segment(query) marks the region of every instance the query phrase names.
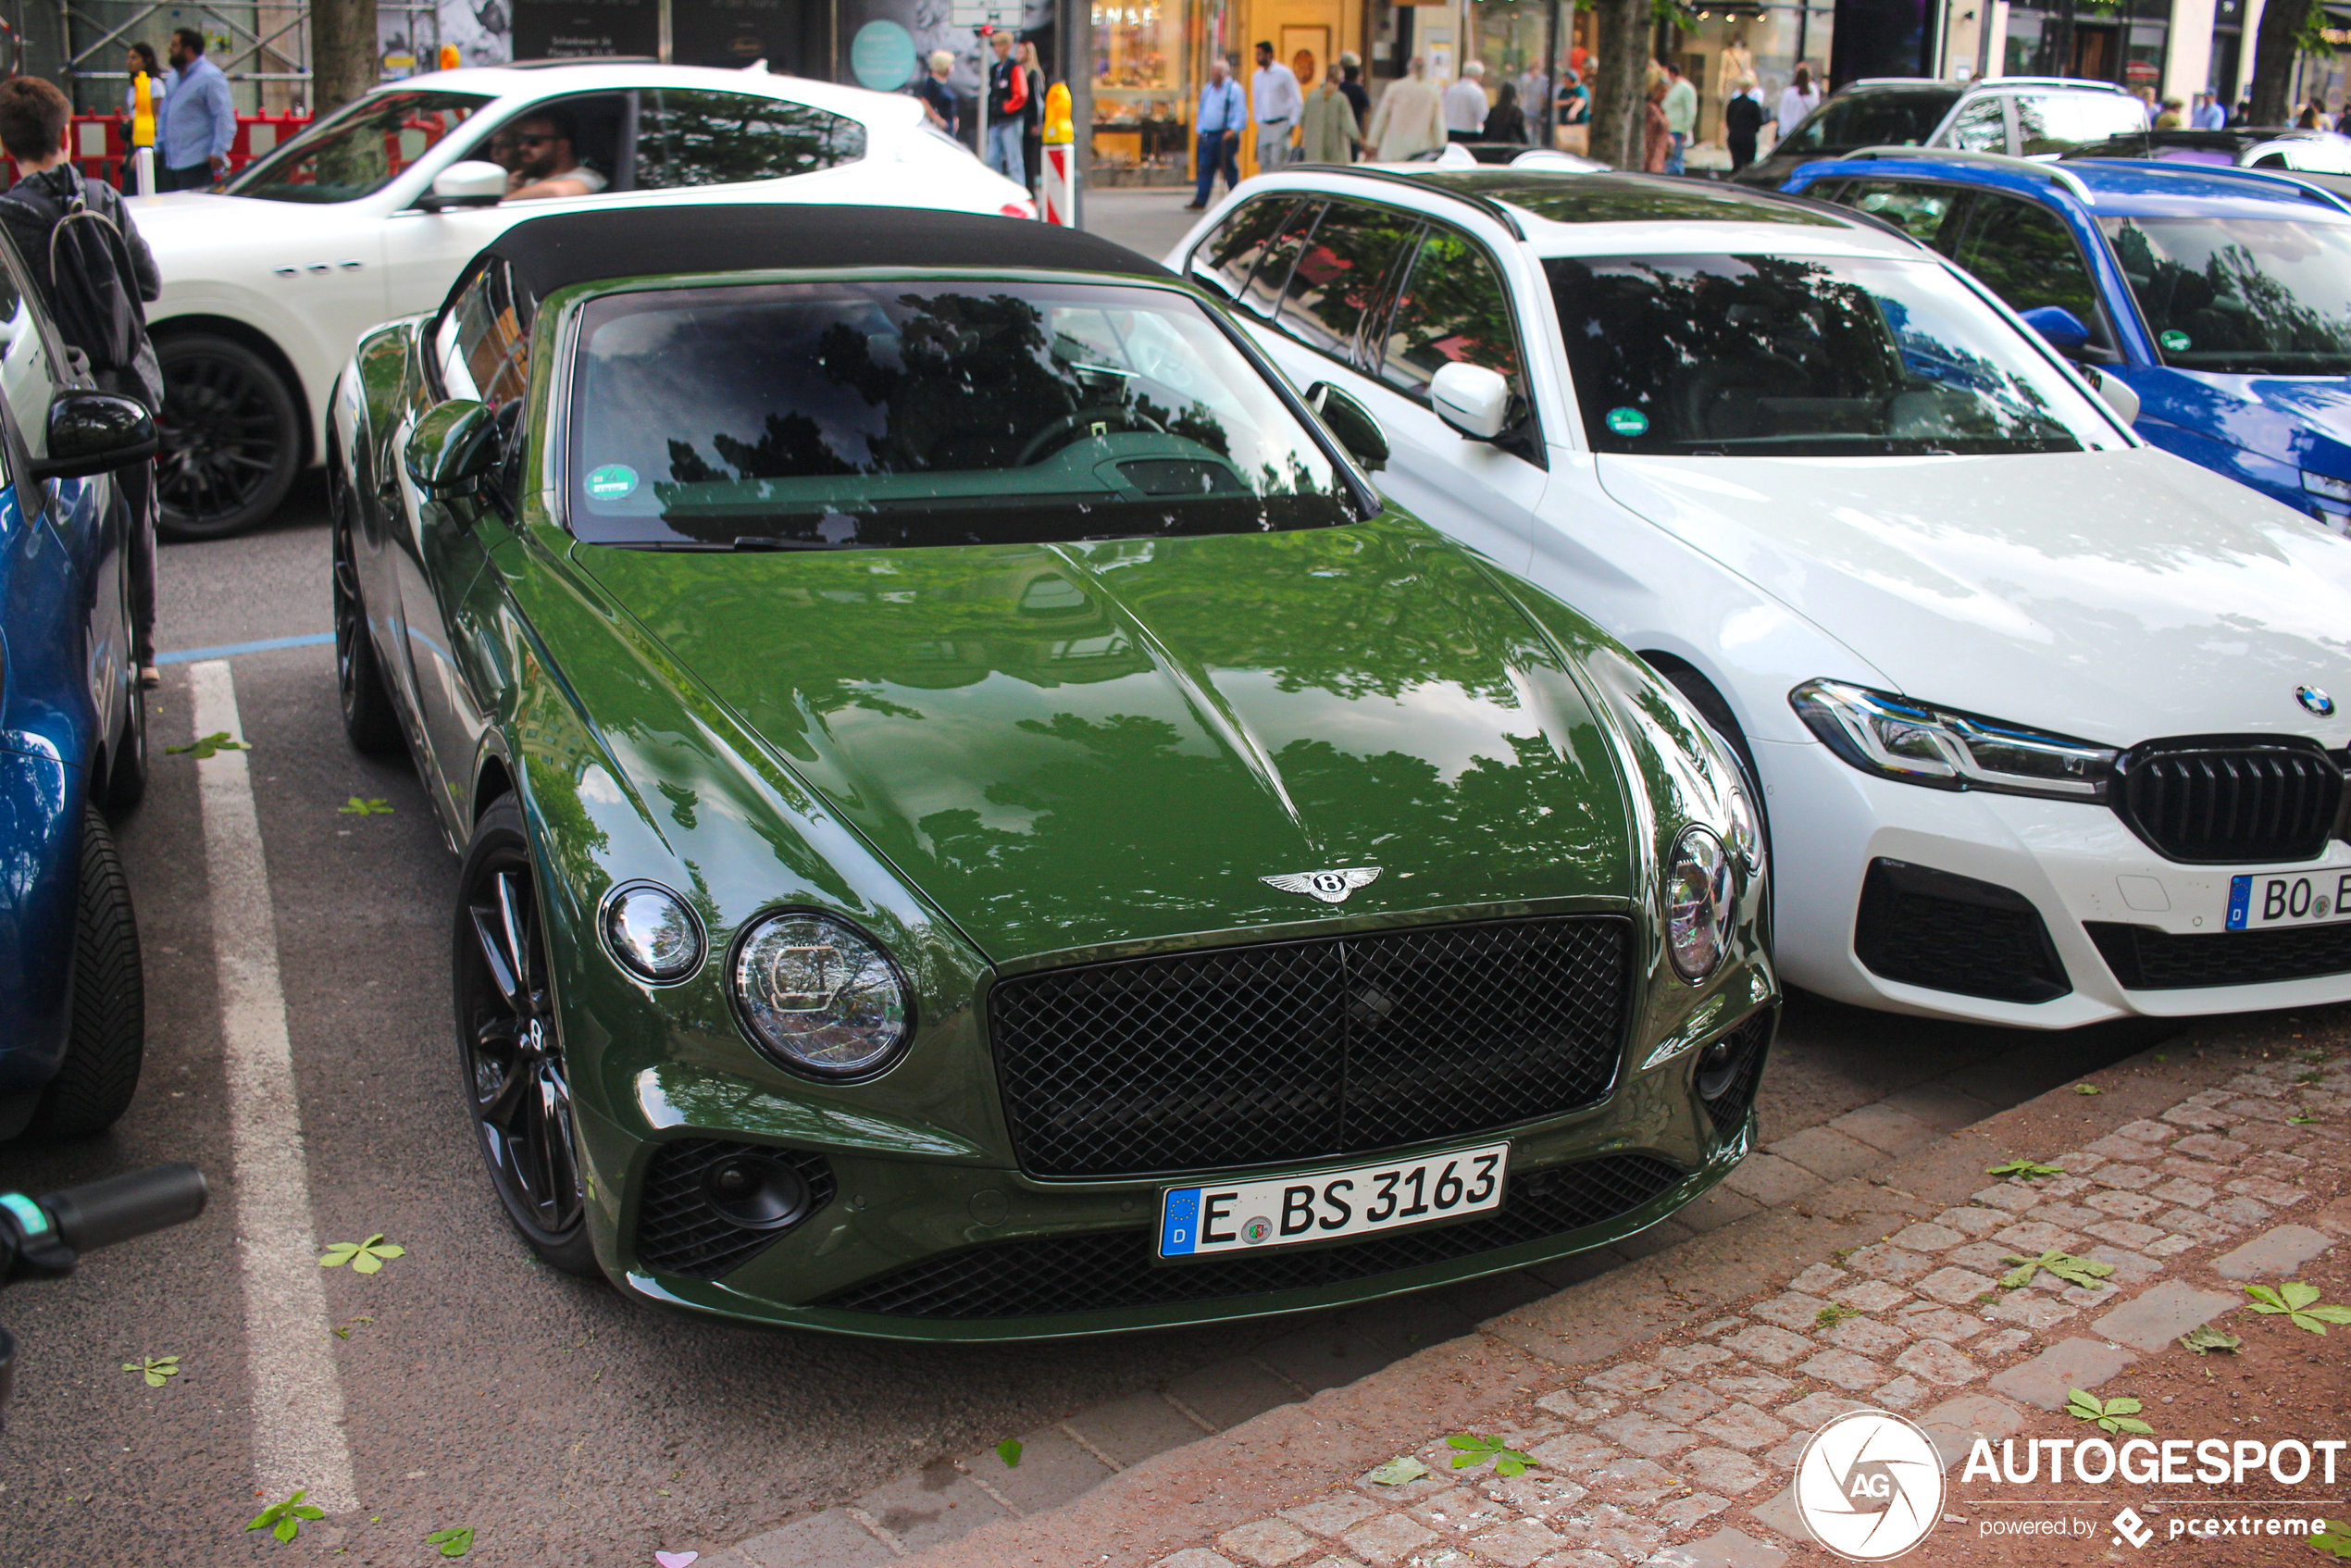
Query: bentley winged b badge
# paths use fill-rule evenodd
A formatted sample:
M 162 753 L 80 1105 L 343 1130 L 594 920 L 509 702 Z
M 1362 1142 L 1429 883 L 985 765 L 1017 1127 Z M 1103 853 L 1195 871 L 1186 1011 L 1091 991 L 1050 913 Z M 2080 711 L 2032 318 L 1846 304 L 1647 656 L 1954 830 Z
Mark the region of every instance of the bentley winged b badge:
M 1305 895 L 1327 903 L 1337 903 L 1345 901 L 1352 891 L 1375 881 L 1381 874 L 1382 867 L 1373 866 L 1337 869 L 1262 877 L 1260 880 L 1281 890 Z

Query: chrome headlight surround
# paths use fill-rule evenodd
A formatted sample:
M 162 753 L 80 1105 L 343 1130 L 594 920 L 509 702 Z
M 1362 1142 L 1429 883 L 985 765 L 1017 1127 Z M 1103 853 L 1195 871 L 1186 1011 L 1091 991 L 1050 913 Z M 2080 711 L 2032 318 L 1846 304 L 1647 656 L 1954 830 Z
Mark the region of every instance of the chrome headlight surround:
M 1729 948 L 1735 915 L 1736 880 L 1731 853 L 1712 828 L 1692 824 L 1677 837 L 1662 885 L 1664 912 L 1664 947 L 1675 974 L 1693 986 L 1703 982 L 1720 966 Z
M 657 986 L 675 986 L 691 977 L 700 968 L 707 949 L 702 922 L 690 903 L 674 890 L 653 880 L 636 880 L 615 885 L 599 903 L 596 925 L 606 952 L 626 973 L 645 983 Z
M 1928 705 L 1836 680 L 1814 679 L 1791 691 L 1789 703 L 1816 736 L 1846 763 L 1865 773 L 1924 787 L 1954 790 L 1970 790 L 2096 803 L 2106 801 L 2121 750 Z
M 795 1074 L 834 1083 L 877 1077 L 901 1060 L 914 1034 L 914 1002 L 912 989 L 882 944 L 842 919 L 815 911 L 790 909 L 766 912 L 746 924 L 730 949 L 726 979 L 729 997 L 745 1035 L 769 1060 Z
M 1766 852 L 1760 817 L 1744 785 L 1735 785 L 1724 792 L 1723 841 L 1749 880 L 1760 879 L 1766 870 Z

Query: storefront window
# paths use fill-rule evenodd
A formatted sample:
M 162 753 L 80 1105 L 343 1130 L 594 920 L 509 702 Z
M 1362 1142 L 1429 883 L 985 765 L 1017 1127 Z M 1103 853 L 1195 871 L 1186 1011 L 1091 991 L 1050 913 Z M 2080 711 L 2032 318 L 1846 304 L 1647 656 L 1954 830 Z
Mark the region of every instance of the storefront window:
M 1823 90 L 1822 79 L 1835 37 L 1833 6 L 1771 6 L 1743 11 L 1699 10 L 1697 24 L 1680 32 L 1676 58 L 1700 96 L 1694 144 L 1685 156 L 1691 169 L 1729 168 L 1729 156 L 1723 123 L 1723 106 L 1737 93 L 1740 80 L 1752 76 L 1765 115 L 1764 147 L 1774 138 L 1779 104 L 1799 61 L 1809 65 L 1816 93 Z
M 1190 90 L 1196 76 L 1187 54 L 1187 0 L 1123 0 L 1093 6 L 1095 81 L 1092 156 L 1097 170 L 1135 169 L 1143 180 L 1180 178 L 1188 156 Z

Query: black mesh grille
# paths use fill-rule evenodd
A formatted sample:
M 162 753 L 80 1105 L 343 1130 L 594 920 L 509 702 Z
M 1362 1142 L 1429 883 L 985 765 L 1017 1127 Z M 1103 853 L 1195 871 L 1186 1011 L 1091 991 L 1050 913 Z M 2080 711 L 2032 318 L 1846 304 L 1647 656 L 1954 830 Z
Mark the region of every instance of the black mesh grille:
M 2188 989 L 2283 981 L 2351 972 L 2351 924 L 2269 930 L 2179 935 L 2151 927 L 2092 922 L 2084 927 L 2125 989 Z
M 2042 1002 L 2067 994 L 2071 988 L 2038 910 L 2012 889 L 1882 857 L 1870 864 L 1857 914 L 1853 947 L 1864 966 L 1885 978 L 1959 994 L 2025 1002 Z
M 2122 760 L 2114 798 L 2115 810 L 2142 839 L 2170 860 L 2198 864 L 2288 862 L 2310 859 L 2321 853 L 2333 832 L 2344 790 L 2343 770 L 2336 761 L 2316 746 L 2275 741 L 2220 742 L 2166 741 L 2137 747 Z
M 834 1195 L 835 1182 L 827 1161 L 818 1154 L 704 1139 L 686 1139 L 661 1143 L 648 1163 L 638 1218 L 638 1254 L 643 1263 L 658 1271 L 702 1279 L 717 1279 L 822 1210 Z M 790 1164 L 808 1185 L 810 1203 L 805 1214 L 792 1224 L 765 1230 L 736 1225 L 712 1206 L 703 1188 L 703 1172 L 715 1161 L 738 1153 L 755 1153 Z
M 1745 1127 L 1760 1083 L 1774 1014 L 1767 1008 L 1751 1015 L 1723 1039 L 1737 1055 L 1731 1077 L 1716 1094 L 1700 1099 L 1718 1137 L 1726 1140 L 1735 1137 Z M 1698 1057 L 1702 1065 L 1705 1052 L 1702 1048 Z
M 1016 977 L 995 987 L 989 1002 L 1004 1100 L 1021 1164 L 1036 1175 L 1069 1176 L 1161 1174 L 1300 1160 L 1492 1129 L 1597 1102 L 1611 1087 L 1625 1024 L 1629 926 L 1616 917 L 1564 917 L 1466 925 L 1230 949 L 1080 967 Z
M 1684 1177 L 1682 1169 L 1651 1156 L 1620 1154 L 1512 1178 L 1504 1206 L 1490 1215 L 1452 1225 L 1318 1250 L 1268 1252 L 1169 1265 L 1155 1263 L 1151 1232 L 1130 1230 L 1002 1243 L 942 1256 L 852 1287 L 818 1304 L 840 1310 L 932 1319 L 1000 1319 L 1177 1304 L 1342 1284 L 1427 1264 L 1454 1261 L 1581 1229 L 1629 1213 L 1662 1194 Z

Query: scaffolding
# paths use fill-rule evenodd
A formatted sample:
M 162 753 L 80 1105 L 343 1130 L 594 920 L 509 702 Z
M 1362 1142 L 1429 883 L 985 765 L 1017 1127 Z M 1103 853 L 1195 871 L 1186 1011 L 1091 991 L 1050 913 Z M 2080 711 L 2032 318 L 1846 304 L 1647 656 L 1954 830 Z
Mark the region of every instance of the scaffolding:
M 129 43 L 143 40 L 163 53 L 163 41 L 175 27 L 192 27 L 207 37 L 207 56 L 230 78 L 242 111 L 281 113 L 308 106 L 311 45 L 308 6 L 285 4 L 196 5 L 168 0 L 52 0 L 61 47 L 54 74 L 81 108 L 117 108 L 120 87 L 129 78 L 122 60 Z M 13 0 L 19 16 L 26 15 L 26 0 Z M 37 69 L 33 61 L 25 60 L 19 68 Z

